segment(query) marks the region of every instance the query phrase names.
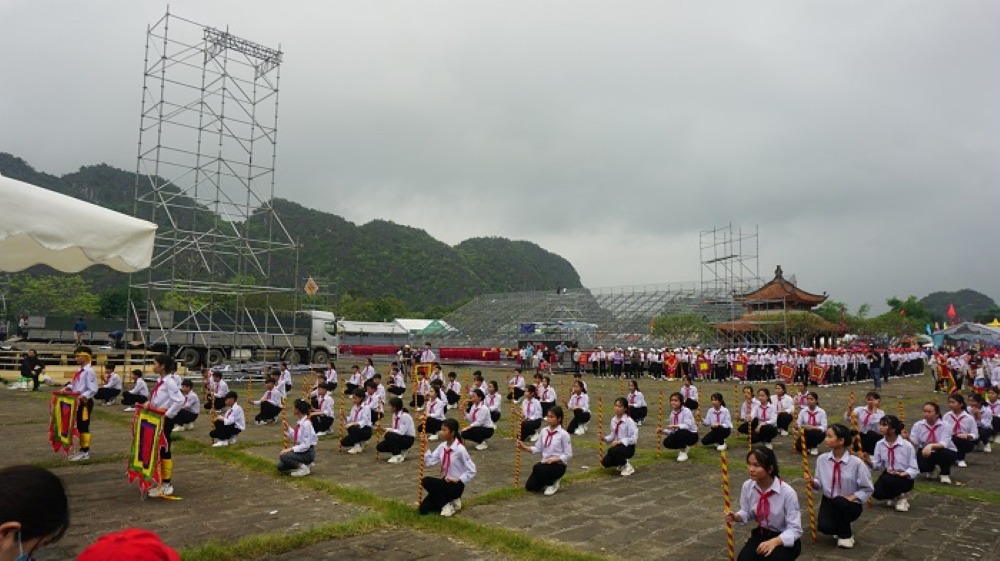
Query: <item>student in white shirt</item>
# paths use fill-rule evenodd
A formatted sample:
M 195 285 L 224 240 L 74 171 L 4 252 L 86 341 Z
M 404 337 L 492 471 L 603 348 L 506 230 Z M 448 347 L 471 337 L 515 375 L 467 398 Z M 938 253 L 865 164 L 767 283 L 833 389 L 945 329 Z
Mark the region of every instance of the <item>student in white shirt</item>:
M 767 448 L 771 448 L 773 439 L 778 435 L 777 422 L 777 415 L 775 406 L 770 401 L 770 393 L 767 388 L 761 387 L 757 393 L 757 402 L 751 414 L 753 432 L 750 439 L 752 443 L 764 442 Z
M 105 382 L 97 391 L 94 397 L 95 400 L 103 402 L 103 405 L 112 405 L 115 403 L 117 396 L 121 393 L 122 387 L 121 377 L 115 371 L 115 366 L 108 363 L 105 367 Z
M 646 401 L 642 393 L 639 388 L 637 380 L 632 379 L 628 383 L 628 415 L 635 421 L 638 426 L 642 426 L 644 420 L 648 413 L 648 409 Z
M 487 391 L 485 403 L 490 410 L 490 415 L 493 422 L 496 423 L 500 420 L 502 413 L 501 415 L 502 400 L 498 390 L 498 386 L 496 381 L 490 381 L 487 385 Z
M 347 396 L 351 396 L 356 390 L 361 388 L 365 380 L 357 365 L 351 365 L 351 374 L 348 380 L 346 381 L 344 395 Z
M 745 524 L 751 520 L 756 520 L 758 525 L 736 557 L 741 561 L 789 561 L 797 559 L 801 552 L 801 512 L 795 490 L 780 478 L 777 460 L 773 451 L 766 448 L 754 448 L 747 455 L 749 478 L 741 488 L 738 512 L 726 511 L 724 515 L 727 521 Z
M 879 393 L 875 391 L 869 391 L 866 395 L 866 405 L 857 407 L 853 411 L 848 411 L 845 415 L 845 420 L 853 423 L 852 414 L 856 419 L 858 432 L 859 432 L 863 450 L 870 455 L 874 453 L 875 445 L 881 438 L 880 421 L 885 414 L 883 410 L 879 408 L 881 399 Z
M 508 386 L 509 392 L 507 396 L 507 400 L 517 401 L 521 399 L 525 392 L 526 384 L 525 379 L 522 374 L 522 369 L 517 368 L 513 377 L 508 382 Z
M 946 432 L 950 437 L 956 448 L 956 467 L 966 468 L 967 464 L 965 460 L 967 454 L 974 450 L 979 437 L 977 423 L 970 413 L 968 413 L 964 397 L 958 393 L 949 394 L 947 403 L 949 410 L 943 417 Z
M 885 415 L 880 421 L 880 427 L 883 438 L 876 445 L 874 453 L 871 458 L 873 471 L 885 470 L 875 482 L 872 496 L 873 500 L 885 500 L 899 512 L 909 511 L 909 504 L 906 494 L 912 491 L 919 469 L 916 459 L 916 451 L 911 443 L 900 436 L 905 425 L 895 415 Z
M 441 477 L 425 476 L 420 483 L 427 492 L 419 507 L 419 514 L 424 515 L 438 511 L 443 517 L 450 517 L 461 508 L 461 497 L 466 487 L 476 475 L 476 466 L 458 436 L 459 427 L 457 420 L 448 418 L 441 424 L 440 437 L 443 441 L 434 451 L 426 451 L 423 460 L 426 467 L 441 464 Z
M 787 394 L 786 386 L 784 382 L 777 382 L 775 385 L 775 395 L 771 396 L 771 401 L 774 405 L 777 412 L 777 417 L 776 424 L 779 431 L 782 436 L 787 436 L 789 427 L 794 419 L 793 416 L 795 406 L 793 398 Z
M 817 447 L 825 440 L 827 425 L 827 416 L 825 411 L 819 407 L 819 398 L 817 392 L 808 392 L 806 398 L 807 406 L 800 409 L 797 421 L 797 426 L 804 434 L 806 448 L 811 455 L 818 455 Z M 802 452 L 802 437 L 796 439 L 795 448 L 797 452 Z
M 259 413 L 255 416 L 255 424 L 260 425 L 276 422 L 282 412 L 284 395 L 280 390 L 276 388 L 276 380 L 272 376 L 265 378 L 265 390 L 260 399 L 253 402 L 254 405 L 258 405 L 260 409 Z
M 992 453 L 991 443 L 995 434 L 993 430 L 994 418 L 991 407 L 987 404 L 986 399 L 980 394 L 974 393 L 970 395 L 969 413 L 975 420 L 979 436 L 976 442 L 983 443 L 983 453 Z
M 174 432 L 182 432 L 186 430 L 193 430 L 193 424 L 198 418 L 200 411 L 200 401 L 197 395 L 193 390 L 193 382 L 188 379 L 184 379 L 181 383 L 180 391 L 184 398 L 184 403 L 181 409 L 176 415 Z
M 315 447 L 318 442 L 317 435 L 314 430 L 313 424 L 310 420 L 310 404 L 302 400 L 295 400 L 293 411 L 298 420 L 294 428 L 290 428 L 287 423 L 283 423 L 283 428 L 290 438 L 290 446 L 281 450 L 277 466 L 278 472 L 287 473 L 294 477 L 301 477 L 311 474 L 310 466 L 315 462 Z
M 670 395 L 671 411 L 667 425 L 658 430 L 658 435 L 666 435 L 662 445 L 668 449 L 680 450 L 677 459 L 679 463 L 687 460 L 689 447 L 698 442 L 697 426 L 692 411 L 683 405 L 685 399 L 678 391 Z
M 708 409 L 702 422 L 703 425 L 710 427 L 709 432 L 701 440 L 702 445 L 715 445 L 718 451 L 723 451 L 727 449 L 726 439 L 731 435 L 733 426 L 730 411 L 726 408 L 724 399 L 721 393 L 713 393 L 711 396 L 711 402 L 712 406 Z
M 204 406 L 205 410 L 220 411 L 225 407 L 226 397 L 229 391 L 227 383 L 223 379 L 222 372 L 214 371 L 211 375 L 212 380 L 210 383 L 211 395 L 207 400 Z
M 397 397 L 402 396 L 405 392 L 406 388 L 405 379 L 398 366 L 394 366 L 391 370 L 390 378 L 388 381 L 388 386 L 387 391 Z
M 574 415 L 568 426 L 567 430 L 570 434 L 581 435 L 586 434 L 587 426 L 592 417 L 589 407 L 589 396 L 583 383 L 581 380 L 574 380 L 572 388 L 572 393 L 567 403 L 567 409 Z
M 66 388 L 62 392 L 69 392 L 78 394 L 78 403 L 76 421 L 76 428 L 79 434 L 80 450 L 66 458 L 70 461 L 81 461 L 90 459 L 89 455 L 91 440 L 90 422 L 94 403 L 93 398 L 98 389 L 96 374 L 91 366 L 92 352 L 89 347 L 82 346 L 77 349 L 74 357 L 79 368 Z
M 952 439 L 940 417 L 940 409 L 937 403 L 929 401 L 923 405 L 923 419 L 915 423 L 910 429 L 908 438 L 918 452 L 917 457 L 918 468 L 928 479 L 932 479 L 935 467 L 940 467 L 940 482 L 946 484 L 951 484 L 950 472 L 956 458 L 956 448 Z
M 245 419 L 243 409 L 238 403 L 238 397 L 237 393 L 233 391 L 229 391 L 225 397 L 225 405 L 230 409 L 223 415 L 216 415 L 214 419 L 214 427 L 209 436 L 214 439 L 213 447 L 221 447 L 230 445 L 236 443 L 238 434 L 245 430 Z
M 863 512 L 864 504 L 873 492 L 871 473 L 867 465 L 858 457 L 851 454 L 847 447 L 856 433 L 843 424 L 833 424 L 827 430 L 824 444 L 832 450 L 818 457 L 812 483 L 813 488 L 822 490 L 823 495 L 817 519 L 818 532 L 836 537 L 838 547 L 849 549 L 855 545 L 851 523 L 858 519 Z
M 147 385 L 142 376 L 142 372 L 138 369 L 134 369 L 131 373 L 133 383 L 133 387 L 122 394 L 122 404 L 126 406 L 123 412 L 131 412 L 135 411 L 134 405 L 139 404 L 143 404 L 147 402 L 149 393 Z
M 683 397 L 683 405 L 692 411 L 698 410 L 699 406 L 698 388 L 692 384 L 692 376 L 689 375 L 684 377 L 683 381 L 683 385 L 680 392 Z
M 286 395 L 292 390 L 292 376 L 288 366 L 287 362 L 280 362 L 280 374 L 277 386 L 283 388 Z
M 330 361 L 329 366 L 325 373 L 326 382 L 332 386 L 332 391 L 337 389 L 339 382 L 336 366 L 334 361 Z
M 314 430 L 316 436 L 324 436 L 329 433 L 335 418 L 334 407 L 334 400 L 331 393 L 332 389 L 329 384 L 324 382 L 320 384 L 317 390 L 316 405 L 315 409 L 308 412 L 308 416 Z
M 563 414 L 562 408 L 557 405 L 549 409 L 545 418 L 546 428 L 542 429 L 541 434 L 533 446 L 528 446 L 522 440 L 517 443 L 520 448 L 534 454 L 541 453 L 543 459 L 534 465 L 531 473 L 525 485 L 525 489 L 530 492 L 536 492 L 543 491 L 545 496 L 550 496 L 556 493 L 559 488 L 560 481 L 566 471 L 569 461 L 573 454 L 570 435 L 562 428 Z
M 466 417 L 470 424 L 466 430 L 462 431 L 461 436 L 463 441 L 477 442 L 476 450 L 484 450 L 488 448 L 487 441 L 494 435 L 495 427 L 490 415 L 489 408 L 483 403 L 485 396 L 482 390 L 474 390 L 472 400 L 472 407 Z
M 524 399 L 521 404 L 522 412 L 520 428 L 520 439 L 522 442 L 530 438 L 533 443 L 537 438 L 537 432 L 542 424 L 541 406 L 535 395 L 536 391 L 534 385 L 528 385 L 525 390 Z
M 627 413 L 628 405 L 625 398 L 619 397 L 614 401 L 615 413 L 611 420 L 608 434 L 604 436 L 604 441 L 610 444 L 608 451 L 601 460 L 602 467 L 609 468 L 617 468 L 622 476 L 631 476 L 635 471 L 628 459 L 634 457 L 638 436 L 637 424 Z
M 389 398 L 389 404 L 392 411 L 392 426 L 386 429 L 384 437 L 376 446 L 377 452 L 392 454 L 387 463 L 400 463 L 404 461 L 406 452 L 411 449 L 415 441 L 416 431 L 413 419 L 409 413 L 404 409 L 402 400 L 397 397 Z
M 353 405 L 350 411 L 344 419 L 345 427 L 347 433 L 340 441 L 341 446 L 348 449 L 348 454 L 357 454 L 363 452 L 363 444 L 372 438 L 372 417 L 370 409 L 364 405 L 365 393 L 359 389 L 354 392 L 351 397 Z
M 376 372 L 372 358 L 365 358 L 365 367 L 361 371 L 363 377 L 365 381 L 369 380 L 373 378 Z
M 447 408 L 450 409 L 456 408 L 461 397 L 461 385 L 457 380 L 457 373 L 453 371 L 447 374 L 448 381 L 446 391 Z

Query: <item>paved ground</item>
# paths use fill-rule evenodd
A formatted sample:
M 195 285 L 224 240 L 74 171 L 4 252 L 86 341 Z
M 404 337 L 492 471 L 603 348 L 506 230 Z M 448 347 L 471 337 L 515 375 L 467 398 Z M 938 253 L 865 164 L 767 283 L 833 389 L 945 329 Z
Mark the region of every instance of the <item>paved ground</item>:
M 7 451 L 0 465 L 29 462 L 53 468 L 68 483 L 74 524 L 64 540 L 45 552 L 45 558 L 68 559 L 102 533 L 133 525 L 154 529 L 179 550 L 215 541 L 230 542 L 261 533 L 294 534 L 313 527 L 348 522 L 379 511 L 362 497 L 338 497 L 317 485 L 334 484 L 411 505 L 417 496 L 417 453 L 398 466 L 375 460 L 373 446 L 357 457 L 338 452 L 335 436 L 321 440 L 314 473 L 306 484 L 248 468 L 209 453 L 206 418 L 199 419 L 196 430 L 182 435 L 197 452 L 176 455 L 176 485 L 181 501 L 141 500 L 124 476 L 130 416 L 118 407 L 99 408 L 93 422 L 94 442 L 93 461 L 78 465 L 64 464 L 47 443 L 47 398 L 0 389 L 0 439 Z M 610 420 L 611 400 L 621 392 L 618 380 L 588 380 L 595 416 L 589 435 L 574 438 L 575 454 L 566 483 L 553 498 L 510 492 L 516 463 L 507 410 L 488 451 L 470 451 L 480 473 L 466 491 L 467 506 L 457 517 L 481 527 L 481 533 L 508 531 L 540 538 L 560 548 L 603 556 L 645 559 L 719 559 L 725 557 L 725 530 L 721 520 L 722 502 L 717 452 L 713 448 L 693 450 L 690 462 L 676 463 L 676 452 L 663 451 L 657 459 L 655 431 L 659 391 L 667 398 L 680 384 L 643 380 L 641 385 L 650 404 L 650 416 L 641 430 L 637 473 L 628 479 L 596 468 L 597 398 L 602 398 L 605 424 Z M 827 536 L 804 544 L 803 559 L 993 559 L 1000 556 L 1000 501 L 997 456 L 976 452 L 969 456 L 970 468 L 955 470 L 956 488 L 942 488 L 939 483 L 919 481 L 910 513 L 900 514 L 880 504 L 866 510 L 856 525 L 858 544 L 854 550 L 838 550 Z M 390 556 L 397 559 L 496 559 L 518 557 L 517 550 L 466 542 L 467 537 L 437 528 L 434 533 L 404 524 L 359 529 L 362 534 L 335 540 L 319 539 L 270 559 L 319 558 L 357 559 Z M 883 408 L 896 412 L 898 399 L 903 401 L 907 421 L 916 420 L 922 401 L 933 398 L 926 377 L 892 381 L 883 392 Z M 274 461 L 280 446 L 280 431 L 272 426 L 250 426 L 230 453 Z M 867 386 L 820 388 L 821 404 L 831 416 L 843 414 L 852 390 L 860 404 Z M 780 437 L 775 447 L 788 481 L 801 490 L 801 457 L 791 452 L 790 437 Z M 745 441 L 733 438 L 729 458 L 734 494 L 742 482 Z M 733 409 L 733 385 L 706 383 L 699 388 L 704 396 L 719 390 Z M 569 378 L 558 376 L 554 384 L 563 402 Z M 521 457 L 522 485 L 536 458 Z M 487 372 L 487 379 L 505 380 L 508 372 Z M 747 529 L 736 529 L 738 547 L 745 540 Z

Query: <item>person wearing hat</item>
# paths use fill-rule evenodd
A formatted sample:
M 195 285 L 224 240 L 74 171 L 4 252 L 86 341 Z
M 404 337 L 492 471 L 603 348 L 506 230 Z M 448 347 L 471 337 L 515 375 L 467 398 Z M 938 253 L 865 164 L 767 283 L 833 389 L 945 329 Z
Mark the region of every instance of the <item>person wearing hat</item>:
M 180 561 L 181 557 L 176 551 L 162 542 L 158 535 L 150 531 L 136 528 L 129 528 L 122 531 L 112 533 L 101 536 L 97 541 L 83 550 L 77 558 L 77 561 L 109 561 L 125 559 L 132 561 Z
M 94 404 L 93 398 L 98 389 L 97 377 L 91 365 L 92 357 L 92 352 L 90 348 L 85 346 L 81 346 L 76 349 L 75 360 L 79 368 L 68 386 L 62 390 L 62 393 L 79 393 L 79 403 L 77 409 L 76 428 L 79 434 L 80 450 L 68 457 L 68 461 L 79 461 L 88 460 L 91 442 L 90 419 Z

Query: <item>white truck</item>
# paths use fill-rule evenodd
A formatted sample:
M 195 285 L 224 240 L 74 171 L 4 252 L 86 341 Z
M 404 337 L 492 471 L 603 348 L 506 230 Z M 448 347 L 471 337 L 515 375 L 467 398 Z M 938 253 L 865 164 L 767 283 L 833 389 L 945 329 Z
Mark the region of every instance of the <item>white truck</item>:
M 296 329 L 281 325 L 274 327 L 260 327 L 252 322 L 253 329 L 218 330 L 192 329 L 192 321 L 175 325 L 162 316 L 141 328 L 146 350 L 168 353 L 191 370 L 203 365 L 217 366 L 228 361 L 272 360 L 279 358 L 291 364 L 322 364 L 337 358 L 339 347 L 338 328 L 335 315 L 331 312 L 312 310 L 296 312 Z

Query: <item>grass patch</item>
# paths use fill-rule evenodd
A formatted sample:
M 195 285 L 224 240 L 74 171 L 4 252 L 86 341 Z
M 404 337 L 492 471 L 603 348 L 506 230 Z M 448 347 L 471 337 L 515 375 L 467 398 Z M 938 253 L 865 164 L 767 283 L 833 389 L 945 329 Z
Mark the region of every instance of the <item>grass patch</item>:
M 120 462 L 124 464 L 128 461 L 128 454 L 116 454 L 115 455 L 101 456 L 80 462 L 68 462 L 65 458 L 49 460 L 42 460 L 29 463 L 31 465 L 47 469 L 53 469 L 78 466 L 96 465 Z
M 309 546 L 327 540 L 339 539 L 369 533 L 386 526 L 386 516 L 379 514 L 367 514 L 344 523 L 330 524 L 309 528 L 299 532 L 289 533 L 278 531 L 248 536 L 235 542 L 222 542 L 214 541 L 197 546 L 181 549 L 180 554 L 185 561 L 232 561 L 250 559 L 261 559 Z

